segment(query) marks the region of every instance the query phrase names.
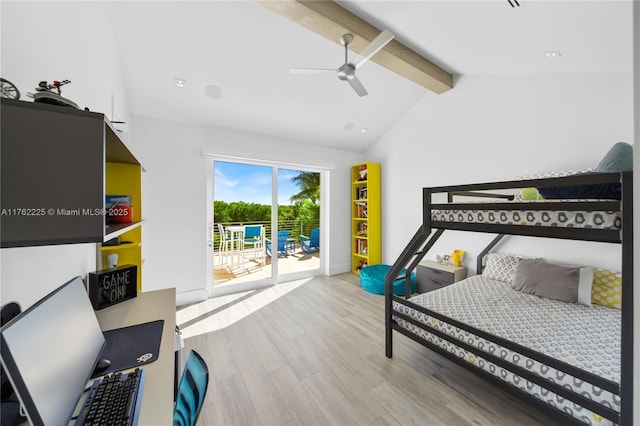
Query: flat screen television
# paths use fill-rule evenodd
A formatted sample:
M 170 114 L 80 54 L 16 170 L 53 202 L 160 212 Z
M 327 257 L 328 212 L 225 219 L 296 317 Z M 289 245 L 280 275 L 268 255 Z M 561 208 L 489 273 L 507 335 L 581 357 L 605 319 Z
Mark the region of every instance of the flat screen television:
M 2 364 L 29 422 L 34 425 L 64 425 L 68 424 L 105 345 L 105 340 L 81 278 L 76 277 L 49 294 L 2 327 L 0 352 Z

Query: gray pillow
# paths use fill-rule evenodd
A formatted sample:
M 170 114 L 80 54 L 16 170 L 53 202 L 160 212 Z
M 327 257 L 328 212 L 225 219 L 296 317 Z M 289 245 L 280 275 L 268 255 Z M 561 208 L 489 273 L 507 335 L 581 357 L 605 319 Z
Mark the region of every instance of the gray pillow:
M 570 267 L 552 264 L 548 263 L 542 259 L 521 259 L 515 267 L 515 272 L 512 287 L 518 291 L 552 299 L 591 306 L 591 289 L 593 278 L 593 268 Z
M 631 171 L 633 167 L 633 149 L 632 145 L 622 142 L 618 142 L 611 148 L 600 162 L 596 169 L 596 172 L 611 173 L 616 172 Z

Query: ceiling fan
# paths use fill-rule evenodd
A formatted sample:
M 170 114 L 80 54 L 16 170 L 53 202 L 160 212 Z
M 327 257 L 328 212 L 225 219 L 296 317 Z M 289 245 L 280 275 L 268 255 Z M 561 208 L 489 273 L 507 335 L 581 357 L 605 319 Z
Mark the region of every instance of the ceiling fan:
M 367 46 L 363 50 L 353 63 L 348 61 L 348 47 L 354 38 L 352 34 L 343 34 L 340 39 L 341 43 L 345 48 L 345 63 L 336 69 L 316 68 L 293 68 L 289 69 L 290 73 L 295 74 L 315 74 L 329 72 L 336 72 L 338 79 L 348 82 L 360 97 L 368 95 L 368 92 L 356 76 L 356 70 L 366 62 L 376 53 L 380 50 L 394 38 L 394 34 L 387 30 L 384 30 Z

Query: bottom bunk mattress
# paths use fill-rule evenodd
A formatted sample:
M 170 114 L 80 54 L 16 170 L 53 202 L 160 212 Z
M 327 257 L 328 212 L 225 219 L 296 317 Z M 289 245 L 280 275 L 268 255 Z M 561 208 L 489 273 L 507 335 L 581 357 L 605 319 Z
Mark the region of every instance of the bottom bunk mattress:
M 609 380 L 620 383 L 620 346 L 621 316 L 619 310 L 595 305 L 591 307 L 544 298 L 512 290 L 510 284 L 477 275 L 441 289 L 413 297 L 412 302 L 483 331 L 519 344 Z M 405 314 L 431 327 L 537 374 L 619 412 L 621 400 L 618 396 L 446 323 L 401 304 L 394 302 L 394 310 Z M 588 424 L 598 425 L 613 424 L 608 420 L 517 375 L 434 335 L 397 316 L 393 319 L 402 327 L 512 385 Z

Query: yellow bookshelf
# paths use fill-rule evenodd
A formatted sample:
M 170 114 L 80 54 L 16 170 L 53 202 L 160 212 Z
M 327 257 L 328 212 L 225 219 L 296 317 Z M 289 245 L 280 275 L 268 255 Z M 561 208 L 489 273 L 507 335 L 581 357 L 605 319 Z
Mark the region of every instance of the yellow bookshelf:
M 351 169 L 352 219 L 352 271 L 359 274 L 362 267 L 381 263 L 382 256 L 381 233 L 381 191 L 380 164 L 376 163 L 367 162 L 353 165 Z
M 105 169 L 105 195 L 126 195 L 131 197 L 131 204 L 133 212 L 133 219 L 132 223 L 105 225 L 105 242 L 118 237 L 118 245 L 102 245 L 99 250 L 99 269 L 108 269 L 108 255 L 114 253 L 118 255 L 118 265 L 132 264 L 137 266 L 137 282 L 138 292 L 142 291 L 142 225 L 141 203 L 142 199 L 141 186 L 141 176 L 142 168 L 140 164 L 128 163 L 107 162 Z

